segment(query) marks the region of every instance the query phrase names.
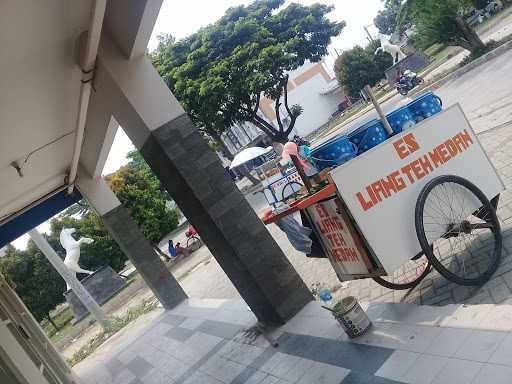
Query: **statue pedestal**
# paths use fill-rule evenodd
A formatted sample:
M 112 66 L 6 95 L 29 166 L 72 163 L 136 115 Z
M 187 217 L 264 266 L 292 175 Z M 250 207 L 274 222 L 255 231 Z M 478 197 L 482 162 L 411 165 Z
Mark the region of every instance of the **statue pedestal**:
M 420 70 L 427 66 L 430 62 L 429 58 L 425 55 L 421 53 L 414 52 L 398 62 L 389 68 L 385 71 L 385 75 L 388 82 L 391 87 L 395 87 L 395 80 L 397 67 L 400 66 L 402 74 L 406 69 L 417 73 Z
M 99 305 L 103 304 L 127 285 L 125 280 L 120 276 L 109 266 L 103 266 L 92 274 L 84 278 L 81 283 Z M 90 313 L 78 298 L 76 294 L 71 289 L 63 293 L 75 319 L 75 323 L 86 317 Z

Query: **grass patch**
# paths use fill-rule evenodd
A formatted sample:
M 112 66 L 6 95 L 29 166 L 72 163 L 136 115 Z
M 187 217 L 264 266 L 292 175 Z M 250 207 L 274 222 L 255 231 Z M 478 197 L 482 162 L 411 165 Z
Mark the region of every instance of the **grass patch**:
M 71 323 L 73 319 L 73 315 L 70 309 L 67 308 L 53 316 L 52 315 L 52 319 L 59 329 L 57 329 L 45 318 L 40 324 L 43 329 L 52 342 L 56 342 L 60 340 L 63 336 L 68 334 L 72 328 L 72 324 Z
M 153 298 L 151 299 L 147 299 L 138 305 L 131 308 L 122 316 L 113 318 L 108 329 L 102 331 L 91 339 L 67 360 L 70 365 L 73 366 L 86 358 L 90 355 L 108 339 L 130 323 L 136 320 L 141 316 L 154 310 L 158 305 L 158 300 Z

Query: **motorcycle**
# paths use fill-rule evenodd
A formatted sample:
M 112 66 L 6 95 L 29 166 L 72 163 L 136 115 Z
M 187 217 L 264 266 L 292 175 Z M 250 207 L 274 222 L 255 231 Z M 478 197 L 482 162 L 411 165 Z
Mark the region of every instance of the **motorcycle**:
M 418 85 L 424 82 L 423 78 L 419 77 L 416 73 L 409 70 L 407 70 L 400 76 L 400 80 L 397 83 L 397 91 L 402 95 L 407 96 L 408 92 Z
M 298 135 L 294 135 L 293 139 L 291 140 L 299 147 L 303 145 L 310 146 L 310 142 L 305 139 L 302 137 Z

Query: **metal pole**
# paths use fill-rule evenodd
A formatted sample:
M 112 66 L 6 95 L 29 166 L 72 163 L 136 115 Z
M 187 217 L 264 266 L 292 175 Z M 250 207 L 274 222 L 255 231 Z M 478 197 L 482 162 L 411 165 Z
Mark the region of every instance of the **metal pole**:
M 363 28 L 367 34 L 370 42 L 373 43 L 374 41 L 374 40 L 369 31 L 367 27 L 369 26 L 364 26 Z
M 370 98 L 384 126 L 387 132 L 390 136 L 393 135 L 393 131 L 379 104 L 376 99 L 370 86 L 366 85 L 364 89 L 366 93 Z
M 43 236 L 34 228 L 28 232 L 31 238 L 53 266 L 69 285 L 73 291 L 95 319 L 105 329 L 109 327 L 110 322 L 109 320 L 99 305 L 85 288 L 78 280 L 73 272 L 70 271 L 59 256 Z

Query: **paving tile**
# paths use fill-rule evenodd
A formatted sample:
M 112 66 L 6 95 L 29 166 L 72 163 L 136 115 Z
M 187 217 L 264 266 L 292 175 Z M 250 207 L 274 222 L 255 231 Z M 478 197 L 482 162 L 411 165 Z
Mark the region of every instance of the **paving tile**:
M 127 367 L 116 357 L 113 357 L 105 363 L 105 366 L 108 371 L 114 378 L 122 371 Z
M 344 378 L 351 372 L 347 369 L 332 365 L 317 362 L 313 364 L 299 381 L 297 381 L 297 384 L 338 384 L 342 382 Z
M 496 349 L 506 336 L 506 332 L 499 332 L 478 330 L 474 330 L 472 333 L 460 347 L 453 357 L 463 359 L 480 362 L 487 362 Z
M 228 323 L 224 322 L 210 320 L 206 320 L 200 324 L 196 329 L 197 330 L 207 334 L 215 336 L 226 339 L 230 339 L 234 337 L 238 333 L 243 329 L 238 325 Z
M 117 375 L 116 376 L 113 381 L 113 384 L 128 384 L 138 378 L 130 371 L 128 370 L 123 370 Z
M 184 316 L 167 313 L 161 320 L 161 322 L 175 326 L 179 326 L 188 318 Z
M 200 371 L 197 371 L 193 373 L 182 383 L 185 384 L 226 384 Z
M 500 364 L 510 366 L 512 366 L 512 334 L 508 333 L 502 342 L 495 351 L 490 358 L 488 363 Z
M 295 356 L 283 353 L 277 352 L 266 362 L 261 366 L 260 370 L 281 378 L 285 378 L 286 373 L 290 371 L 293 366 L 298 362 L 300 358 Z
M 277 383 L 281 380 L 280 379 L 276 377 L 271 375 L 267 375 L 262 381 L 257 384 L 279 384 Z
M 166 376 L 173 380 L 177 380 L 189 369 L 191 365 L 187 365 L 182 361 L 170 356 L 168 356 L 164 359 L 160 361 L 162 362 L 158 365 L 158 369 Z
M 134 382 L 129 384 L 136 384 L 134 383 L 141 384 L 173 384 L 174 382 L 171 378 L 167 376 L 162 372 L 155 368 L 150 371 L 146 376 L 141 379 L 137 378 Z
M 143 358 L 139 356 L 137 356 L 130 361 L 129 361 L 126 367 L 130 371 L 137 377 L 139 378 L 143 377 L 150 371 L 154 368 L 148 361 Z
M 425 355 L 420 355 L 414 363 L 404 375 L 402 380 L 409 383 L 420 384 L 430 384 L 436 376 L 444 367 L 448 362 L 448 358 L 439 356 Z
M 480 323 L 478 327 L 482 329 L 489 329 L 499 331 L 512 331 L 512 306 L 508 305 L 501 305 L 499 306 L 495 306 L 483 319 Z
M 491 364 L 485 364 L 482 368 L 472 382 L 472 383 L 477 384 L 482 384 L 486 383 L 493 384 L 510 384 L 512 376 L 512 368 L 504 366 L 497 365 Z
M 466 384 L 471 383 L 483 366 L 485 364 L 471 361 L 450 358 L 448 361 L 437 375 L 432 382 L 432 384 Z
M 244 371 L 246 367 L 240 364 L 230 361 L 218 356 L 214 355 L 207 361 L 202 364 L 199 368 L 200 370 L 217 379 L 225 383 L 230 383 L 236 378 Z
M 202 323 L 206 320 L 200 318 L 196 318 L 188 317 L 179 325 L 180 327 L 189 329 L 194 330 L 198 328 L 196 327 L 199 327 L 201 323 Z
M 400 380 L 405 374 L 413 365 L 420 355 L 420 354 L 414 352 L 404 351 L 398 351 L 394 352 L 378 370 L 376 371 L 375 375 L 394 380 Z
M 268 373 L 249 367 L 247 367 L 244 371 L 235 378 L 230 384 L 260 384 L 263 379 L 270 375 L 266 374 Z
M 467 339 L 471 334 L 472 330 L 468 329 L 448 328 L 444 328 L 432 341 L 429 347 L 426 349 L 425 353 L 435 355 L 449 357 L 453 356 L 460 347 Z
M 351 371 L 344 379 L 340 384 L 401 384 L 401 382 L 389 379 L 386 378 L 365 373 Z
M 219 337 L 203 333 L 203 332 L 196 331 L 192 336 L 185 341 L 185 344 L 189 346 L 194 349 L 194 350 L 203 354 L 211 350 L 225 340 Z
M 334 340 L 318 337 L 285 333 L 278 339 L 279 345 L 279 349 L 281 352 L 315 361 L 338 366 L 353 370 L 370 373 L 376 372 L 393 352 L 391 349 Z
M 282 378 L 292 383 L 296 382 L 305 375 L 305 373 L 311 369 L 315 362 L 307 359 L 302 358 L 298 358 L 298 359 L 288 372 Z
M 498 304 L 511 297 L 511 293 L 509 289 L 505 284 L 506 283 L 502 283 L 500 284 L 495 286 L 489 289 L 491 295 L 493 299 L 494 303 Z
M 163 335 L 167 337 L 182 342 L 184 342 L 190 338 L 194 333 L 195 332 L 189 329 L 179 327 L 175 327 L 173 328 L 172 328 Z

